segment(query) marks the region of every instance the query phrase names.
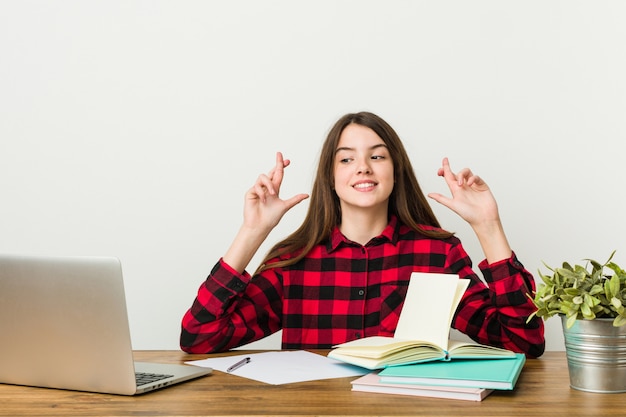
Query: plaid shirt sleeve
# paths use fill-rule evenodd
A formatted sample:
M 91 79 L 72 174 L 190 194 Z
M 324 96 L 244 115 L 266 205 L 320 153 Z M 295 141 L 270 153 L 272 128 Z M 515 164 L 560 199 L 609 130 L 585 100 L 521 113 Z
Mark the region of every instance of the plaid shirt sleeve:
M 456 257 L 452 253 L 449 259 L 462 266 L 458 273 L 461 278 L 470 278 L 471 282 L 458 308 L 452 326 L 466 334 L 479 343 L 502 347 L 517 352 L 525 353 L 528 357 L 540 357 L 545 350 L 544 327 L 542 319 L 535 317 L 527 324 L 527 319 L 536 309 L 529 296 L 535 291 L 534 278 L 518 260 L 514 252 L 510 258 L 489 265 L 485 259 L 479 265 L 487 285 L 480 281 L 471 268 L 469 259 L 462 248 L 458 246 L 459 252 Z
M 230 349 L 271 334 L 280 329 L 282 298 L 280 291 L 281 285 L 274 285 L 280 277 L 271 270 L 254 277 L 254 285 L 249 285 L 251 278 L 248 273 L 239 274 L 220 259 L 214 267 L 206 281 L 202 283 L 193 304 L 183 317 L 180 344 L 182 350 L 189 353 L 212 353 Z

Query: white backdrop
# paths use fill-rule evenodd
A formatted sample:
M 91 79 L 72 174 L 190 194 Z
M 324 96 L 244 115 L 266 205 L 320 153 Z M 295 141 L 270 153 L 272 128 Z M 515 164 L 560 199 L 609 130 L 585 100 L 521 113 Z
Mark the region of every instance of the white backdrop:
M 424 191 L 448 192 L 436 171 L 443 156 L 449 156 L 454 170 L 469 166 L 488 181 L 498 200 L 510 242 L 529 270 L 590 257 L 603 261 L 617 248 L 616 262 L 626 263 L 622 142 L 626 134 L 626 1 L 375 1 L 371 0 L 261 1 L 3 1 L 0 5 L 0 251 L 62 255 L 113 255 L 123 262 L 133 344 L 136 349 L 177 349 L 181 315 L 190 306 L 197 288 L 229 244 L 240 223 L 243 194 L 259 173 L 271 168 L 278 149 L 294 162 L 287 172 L 283 194 L 309 192 L 320 145 L 332 123 L 347 111 L 371 110 L 389 121 L 405 141 Z M 444 226 L 458 233 L 476 264 L 483 258 L 469 227 L 441 206 L 434 207 Z M 289 212 L 261 252 L 301 223 L 307 203 Z M 563 349 L 560 323 L 554 319 L 547 321 L 548 350 Z

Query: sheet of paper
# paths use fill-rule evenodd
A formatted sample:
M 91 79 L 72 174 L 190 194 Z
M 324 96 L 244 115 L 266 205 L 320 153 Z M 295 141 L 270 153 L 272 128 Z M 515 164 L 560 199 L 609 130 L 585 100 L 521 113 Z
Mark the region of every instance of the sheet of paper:
M 340 362 L 321 355 L 306 351 L 299 350 L 297 351 L 271 351 L 252 354 L 210 358 L 194 361 L 184 362 L 191 365 L 212 368 L 219 371 L 225 372 L 229 367 L 243 359 L 249 357 L 250 362 L 231 372 L 230 374 L 270 384 L 276 385 L 306 381 L 365 375 L 369 370 Z
M 407 293 L 394 336 L 401 339 L 420 340 L 429 341 L 447 350 L 450 327 L 454 313 L 459 302 L 469 283 L 468 279 L 461 279 L 455 274 L 443 274 L 414 272 L 411 277 Z

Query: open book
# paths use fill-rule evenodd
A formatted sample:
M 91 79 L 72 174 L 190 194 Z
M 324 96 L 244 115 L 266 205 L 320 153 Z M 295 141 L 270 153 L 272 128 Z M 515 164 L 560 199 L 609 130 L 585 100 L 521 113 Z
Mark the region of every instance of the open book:
M 373 336 L 355 340 L 335 346 L 327 356 L 331 358 L 369 369 L 379 369 L 389 366 L 440 360 L 463 359 L 511 358 L 515 356 L 514 352 L 507 350 L 471 342 L 462 342 L 449 339 L 450 326 L 459 303 L 469 284 L 468 279 L 459 279 L 458 275 L 414 272 L 411 277 L 405 301 L 398 322 L 394 337 Z

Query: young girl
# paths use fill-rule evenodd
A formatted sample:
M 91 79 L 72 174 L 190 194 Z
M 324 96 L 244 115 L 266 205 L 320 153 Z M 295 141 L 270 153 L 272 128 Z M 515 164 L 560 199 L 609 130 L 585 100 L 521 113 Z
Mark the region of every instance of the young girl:
M 188 353 L 207 353 L 223 351 L 260 339 L 282 329 L 282 349 L 322 349 L 354 339 L 374 335 L 393 336 L 406 293 L 411 273 L 415 271 L 457 274 L 471 282 L 456 312 L 452 326 L 480 343 L 503 347 L 536 358 L 544 352 L 544 323 L 536 317 L 527 324 L 527 317 L 536 309 L 528 296 L 535 290 L 534 279 L 512 252 L 502 227 L 496 202 L 486 183 L 468 169 L 453 173 L 446 158 L 438 172 L 445 180 L 452 194 L 451 198 L 432 193 L 429 197 L 454 211 L 470 224 L 478 238 L 486 259 L 479 264 L 487 286 L 473 273 L 471 261 L 457 238 L 441 228 L 420 187 L 400 138 L 386 122 L 371 112 L 343 115 L 330 131 L 322 149 L 307 215 L 300 228 L 271 249 L 253 276 L 246 272 L 246 267 L 262 243 L 288 210 L 308 197 L 305 193 L 283 200 L 279 193 L 285 169 L 291 163 L 278 152 L 274 168 L 266 175 L 261 175 L 245 196 L 244 221 L 229 249 L 213 268 L 182 321 L 181 348 Z

